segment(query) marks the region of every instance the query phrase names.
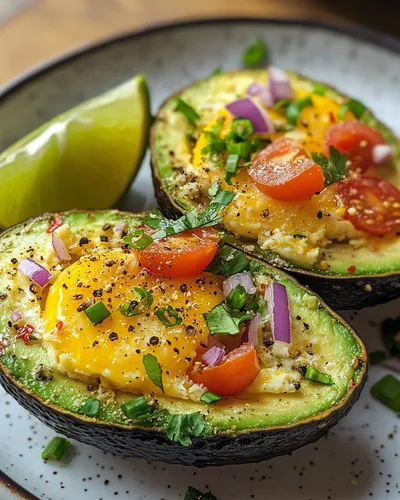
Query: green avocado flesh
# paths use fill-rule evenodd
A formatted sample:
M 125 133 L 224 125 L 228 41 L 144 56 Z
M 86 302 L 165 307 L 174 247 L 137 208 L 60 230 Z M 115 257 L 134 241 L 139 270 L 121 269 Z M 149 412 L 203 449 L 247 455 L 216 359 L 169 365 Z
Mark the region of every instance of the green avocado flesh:
M 225 398 L 213 405 L 156 394 L 160 408 L 168 410 L 172 414 L 184 414 L 200 412 L 216 434 L 237 431 L 263 430 L 276 426 L 301 424 L 303 420 L 324 418 L 332 412 L 351 405 L 349 401 L 364 382 L 366 371 L 366 352 L 362 343 L 353 330 L 321 302 L 319 298 L 283 273 L 255 259 L 249 258 L 253 277 L 256 282 L 276 280 L 286 287 L 288 293 L 293 337 L 306 339 L 306 343 L 313 350 L 318 360 L 318 368 L 332 377 L 334 384 L 325 385 L 301 378 L 301 387 L 298 391 L 283 393 L 242 393 L 237 397 Z M 19 261 L 28 256 L 42 263 L 56 276 L 60 271 L 51 243 L 51 234 L 46 232 L 52 219 L 50 214 L 13 227 L 0 236 L 0 267 L 2 271 L 0 278 L 0 339 L 4 346 L 4 351 L 0 356 L 0 372 L 7 381 L 29 396 L 38 398 L 43 407 L 49 406 L 55 410 L 71 412 L 77 419 L 123 425 L 129 428 L 144 428 L 125 417 L 120 406 L 138 395 L 130 393 L 101 388 L 98 384 L 89 384 L 59 372 L 52 364 L 51 357 L 45 344 L 38 340 L 25 345 L 23 341 L 15 339 L 15 330 L 10 320 L 12 312 L 19 309 L 29 323 L 39 325 L 48 291 L 44 291 L 36 297 L 29 295 L 29 280 L 25 277 L 25 289 L 21 287 L 16 265 L 10 261 L 16 257 Z M 101 211 L 97 212 L 68 212 L 61 214 L 63 222 L 63 237 L 68 238 L 68 233 L 97 242 L 107 226 L 108 242 L 102 245 L 85 248 L 77 244 L 76 251 L 83 255 L 94 255 L 121 247 L 121 236 L 113 236 L 115 227 L 122 222 L 126 224 L 125 231 L 131 233 L 142 221 L 143 214 L 137 216 L 116 211 Z M 89 397 L 101 400 L 100 414 L 94 419 L 76 414 Z M 42 364 L 42 372 L 48 380 L 37 376 L 37 366 Z M 143 394 L 151 399 L 155 394 Z M 75 260 L 79 256 L 70 251 Z M 27 300 L 30 304 L 26 310 Z
M 152 129 L 152 167 L 161 207 L 168 214 L 185 212 L 199 203 L 208 204 L 207 190 L 211 181 L 222 181 L 225 176 L 225 163 L 217 164 L 208 178 L 204 173 L 210 165 L 202 163 L 200 170 L 195 160 L 195 141 L 203 129 L 218 117 L 218 113 L 228 104 L 238 99 L 246 97 L 246 91 L 251 83 L 258 82 L 265 85 L 268 77 L 266 70 L 244 70 L 215 76 L 196 82 L 179 92 L 179 96 L 201 115 L 196 122 L 196 131 L 183 114 L 176 110 L 176 96 L 171 96 L 161 107 Z M 237 225 L 234 220 L 239 214 L 227 212 L 223 221 L 225 228 L 229 233 L 229 243 L 274 265 L 290 271 L 305 271 L 317 276 L 338 277 L 374 276 L 400 271 L 400 239 L 397 234 L 383 237 L 372 237 L 347 226 L 348 234 L 343 232 L 343 224 L 328 230 L 334 232 L 332 237 L 327 236 L 328 244 L 317 245 L 318 256 L 313 260 L 305 257 L 305 252 L 295 256 L 295 250 L 315 237 L 320 230 L 310 227 L 306 240 L 304 235 L 280 232 L 281 222 L 298 216 L 299 201 L 291 208 L 291 202 L 280 202 L 279 206 L 273 204 L 268 217 L 277 215 L 275 228 L 282 234 L 270 239 L 277 240 L 272 248 L 266 235 L 266 242 L 260 241 L 260 230 L 250 228 L 253 222 L 250 216 Z M 378 120 L 370 111 L 366 110 L 360 120 L 381 133 L 394 150 L 390 164 L 379 168 L 379 175 L 396 186 L 400 188 L 400 146 L 392 131 Z M 297 74 L 287 72 L 298 95 L 309 95 L 315 101 L 322 98 L 312 93 L 316 83 Z M 331 99 L 335 105 L 342 105 L 350 98 L 326 85 L 325 98 Z M 296 233 L 300 233 L 309 224 L 308 219 L 300 219 Z M 318 196 L 313 196 L 312 215 L 319 213 Z M 323 222 L 332 224 L 331 212 L 324 212 L 321 205 Z M 263 194 L 256 190 L 254 197 L 266 198 Z M 288 137 L 294 138 L 297 130 L 288 132 Z M 360 244 L 349 244 L 356 236 Z M 287 213 L 280 221 L 278 212 Z M 243 210 L 252 210 L 253 205 L 249 208 L 245 204 Z M 180 184 L 182 176 L 186 176 L 184 182 Z M 241 184 L 236 192 L 240 195 Z M 193 141 L 187 138 L 196 135 Z M 232 181 L 235 186 L 235 176 Z

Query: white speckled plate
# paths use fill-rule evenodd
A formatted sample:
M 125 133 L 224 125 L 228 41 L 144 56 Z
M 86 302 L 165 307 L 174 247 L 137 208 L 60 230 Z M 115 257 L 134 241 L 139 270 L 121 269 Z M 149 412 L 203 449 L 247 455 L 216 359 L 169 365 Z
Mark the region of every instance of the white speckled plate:
M 211 489 L 219 500 L 237 499 L 304 500 L 346 499 L 363 500 L 369 498 L 394 500 L 400 496 L 400 437 L 397 431 L 400 417 L 378 403 L 369 396 L 369 386 L 386 373 L 382 367 L 372 367 L 365 392 L 352 411 L 327 437 L 288 456 L 257 464 L 217 468 L 199 469 L 119 458 L 78 443 L 73 443 L 73 453 L 68 463 L 44 463 L 40 457 L 43 445 L 55 434 L 20 407 L 0 389 L 0 468 L 6 476 L 0 486 L 0 500 L 19 498 L 57 500 L 108 500 L 113 498 L 136 500 L 174 500 L 183 497 L 189 484 L 203 491 Z M 167 95 L 194 80 L 205 76 L 221 64 L 225 69 L 238 67 L 242 50 L 253 37 L 260 36 L 266 39 L 273 63 L 284 68 L 290 68 L 320 80 L 328 82 L 366 102 L 381 119 L 400 132 L 398 87 L 400 80 L 400 41 L 360 30 L 341 29 L 310 22 L 288 22 L 253 20 L 225 20 L 214 22 L 201 22 L 155 29 L 109 42 L 56 62 L 13 83 L 0 94 L 0 150 L 52 116 L 123 81 L 138 72 L 144 73 L 150 82 L 154 112 Z M 374 351 L 379 345 L 379 325 L 382 320 L 399 314 L 400 300 L 345 316 Z M 125 209 L 138 211 L 155 206 L 148 159 L 146 157 L 142 170 L 122 204 Z

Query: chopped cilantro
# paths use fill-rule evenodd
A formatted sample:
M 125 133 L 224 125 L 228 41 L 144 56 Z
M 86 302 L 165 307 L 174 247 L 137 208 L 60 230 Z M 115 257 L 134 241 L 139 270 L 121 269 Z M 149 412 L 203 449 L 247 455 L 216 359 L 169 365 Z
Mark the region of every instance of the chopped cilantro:
M 198 490 L 197 489 L 190 486 L 189 486 L 184 498 L 184 500 L 217 500 L 217 499 L 211 492 L 203 493 Z
M 91 417 L 97 417 L 99 414 L 101 405 L 100 401 L 94 398 L 89 397 L 83 405 L 78 409 L 77 413 L 83 415 L 85 415 Z
M 325 187 L 336 182 L 343 179 L 347 172 L 347 159 L 345 155 L 341 153 L 335 148 L 332 145 L 330 148 L 330 156 L 329 161 L 321 152 L 320 154 L 312 153 L 312 158 L 314 162 L 321 166 L 324 174 L 325 183 Z
M 366 110 L 366 108 L 360 101 L 353 99 L 351 99 L 345 103 L 341 106 L 338 113 L 338 117 L 339 119 L 343 119 L 347 112 L 347 111 L 351 111 L 355 116 L 358 120 L 362 117 Z
M 287 99 L 283 99 L 278 101 L 274 104 L 273 109 L 277 111 L 281 111 L 285 113 L 286 111 L 287 106 L 291 103 L 291 101 Z
M 226 298 L 226 302 L 228 306 L 232 309 L 237 310 L 241 310 L 245 305 L 247 300 L 247 296 L 245 288 L 240 284 L 239 284 L 234 288 L 232 289 Z
M 132 420 L 138 421 L 142 425 L 155 425 L 157 422 L 162 423 L 164 418 L 168 413 L 167 410 L 160 410 L 156 404 L 150 404 L 144 396 L 139 396 L 121 405 L 121 409 L 125 416 Z
M 147 375 L 157 387 L 158 387 L 164 392 L 162 377 L 162 370 L 160 365 L 157 359 L 154 355 L 150 354 L 145 354 L 143 357 L 143 364 L 145 368 Z
M 211 263 L 208 269 L 211 273 L 215 274 L 219 274 L 223 276 L 228 277 L 233 275 L 244 271 L 249 269 L 250 264 L 249 260 L 245 255 L 245 254 L 233 248 L 227 246 L 223 246 L 220 250 L 215 257 Z
M 195 125 L 197 120 L 200 118 L 200 115 L 189 105 L 182 99 L 178 96 L 176 99 L 176 110 L 182 113 L 188 120 L 192 125 Z
M 252 315 L 248 313 L 241 314 L 240 316 L 233 316 L 226 308 L 224 304 L 219 304 L 213 308 L 210 312 L 203 314 L 211 334 L 214 335 L 234 335 L 239 334 L 240 330 L 239 326 L 241 322 L 252 318 Z
M 192 444 L 191 436 L 199 437 L 210 433 L 210 429 L 203 416 L 198 412 L 187 414 L 180 414 L 168 415 L 166 418 L 166 424 L 165 431 L 167 436 L 170 440 L 178 443 L 184 446 L 188 446 Z
M 286 109 L 286 117 L 290 125 L 296 125 L 301 112 L 304 108 L 309 107 L 313 105 L 312 99 L 308 96 L 291 102 Z
M 227 183 L 227 184 L 231 185 L 232 184 L 231 180 L 236 174 L 238 169 L 239 163 L 239 155 L 237 154 L 229 154 L 226 166 L 226 175 L 225 179 Z

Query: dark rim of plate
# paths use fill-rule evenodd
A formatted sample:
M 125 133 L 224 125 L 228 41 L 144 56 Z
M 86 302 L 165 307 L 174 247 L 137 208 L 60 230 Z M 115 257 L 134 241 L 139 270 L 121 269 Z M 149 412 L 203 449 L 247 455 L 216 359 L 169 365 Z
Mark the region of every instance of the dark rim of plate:
M 252 17 L 242 17 L 227 17 L 204 19 L 194 19 L 150 26 L 143 29 L 111 37 L 99 42 L 95 42 L 59 56 L 37 66 L 13 80 L 11 83 L 0 89 L 0 104 L 26 84 L 55 69 L 69 63 L 82 56 L 99 51 L 112 45 L 166 31 L 193 26 L 201 26 L 223 24 L 244 24 L 248 23 L 285 26 L 300 26 L 329 31 L 335 33 L 348 35 L 357 40 L 364 41 L 396 53 L 400 54 L 400 39 L 363 27 L 351 25 L 339 25 L 325 21 L 297 18 L 291 19 Z M 39 498 L 33 495 L 0 470 L 0 482 L 12 492 L 24 500 L 39 500 Z

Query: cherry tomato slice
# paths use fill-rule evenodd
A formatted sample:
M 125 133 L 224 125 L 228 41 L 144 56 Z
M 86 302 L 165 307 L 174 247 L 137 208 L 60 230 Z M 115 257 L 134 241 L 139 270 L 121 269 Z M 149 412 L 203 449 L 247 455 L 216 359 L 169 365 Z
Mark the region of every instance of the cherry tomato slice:
M 357 179 L 353 179 L 344 181 L 338 183 L 338 191 L 347 209 L 345 217 L 348 220 L 358 229 L 373 235 L 377 235 L 381 236 L 394 231 L 400 231 L 400 192 L 396 187 L 384 180 L 373 177 L 364 176 Z
M 191 370 L 189 377 L 196 383 L 205 385 L 209 391 L 221 396 L 226 397 L 237 395 L 247 388 L 255 379 L 259 373 L 260 369 L 257 354 L 255 348 L 250 344 L 246 343 L 228 353 L 220 365 L 213 367 L 207 367 L 200 371 Z
M 329 156 L 330 146 L 333 146 L 346 156 L 351 163 L 348 167 L 352 170 L 357 170 L 364 172 L 373 165 L 372 156 L 373 147 L 379 144 L 388 144 L 383 136 L 376 130 L 359 121 L 353 120 L 337 123 L 330 126 L 325 133 L 325 154 Z
M 281 138 L 276 141 L 260 152 L 248 170 L 250 176 L 256 184 L 259 190 L 274 199 L 286 201 L 300 201 L 308 198 L 324 189 L 324 176 L 321 167 L 307 157 L 306 152 L 292 140 L 285 138 Z
M 199 228 L 192 230 L 188 230 L 179 234 L 157 240 L 144 250 L 140 252 L 140 263 L 151 272 L 165 277 L 176 278 L 182 278 L 197 275 L 204 271 L 213 259 L 218 249 L 219 235 L 215 229 L 211 228 Z

